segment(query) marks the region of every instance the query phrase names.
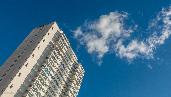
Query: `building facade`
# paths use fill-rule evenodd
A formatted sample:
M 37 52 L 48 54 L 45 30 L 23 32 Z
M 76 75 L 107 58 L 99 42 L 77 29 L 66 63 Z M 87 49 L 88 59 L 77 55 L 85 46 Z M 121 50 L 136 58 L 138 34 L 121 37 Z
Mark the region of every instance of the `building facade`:
M 59 28 L 55 21 L 53 23 L 46 25 L 44 25 L 34 29 L 33 30 L 25 39 L 21 44 L 2 66 L 0 69 L 0 97 L 76 97 L 79 91 L 84 74 L 84 70 L 81 64 L 79 63 L 78 62 L 77 58 L 72 49 L 69 42 L 63 32 Z

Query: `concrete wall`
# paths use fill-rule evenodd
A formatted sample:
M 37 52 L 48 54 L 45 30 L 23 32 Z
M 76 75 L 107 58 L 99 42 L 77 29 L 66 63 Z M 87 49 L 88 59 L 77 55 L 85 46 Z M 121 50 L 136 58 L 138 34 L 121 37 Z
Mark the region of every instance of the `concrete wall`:
M 49 43 L 53 37 L 56 32 L 60 30 L 55 22 L 48 25 L 37 28 L 34 29 L 23 42 L 16 50 L 12 55 L 4 64 L 1 68 L 0 71 L 1 80 L 0 83 L 0 93 L 1 97 L 12 97 L 16 92 L 19 88 L 22 83 L 27 76 L 29 72 L 30 72 L 32 68 L 36 63 L 40 56 L 43 51 Z M 1 95 L 2 93 L 3 91 L 3 95 Z M 20 76 L 17 75 L 21 74 L 20 75 Z

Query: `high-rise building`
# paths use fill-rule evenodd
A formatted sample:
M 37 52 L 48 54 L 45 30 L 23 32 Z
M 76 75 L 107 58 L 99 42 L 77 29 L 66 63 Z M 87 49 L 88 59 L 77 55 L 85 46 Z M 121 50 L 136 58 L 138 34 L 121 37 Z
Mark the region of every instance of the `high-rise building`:
M 53 23 L 46 25 L 44 25 L 34 29 L 33 30 L 25 39 L 21 44 L 2 66 L 0 69 L 0 97 L 76 97 L 79 91 L 84 73 L 84 69 L 80 63 L 79 64 L 77 58 L 72 49 L 69 42 L 63 32 L 58 27 L 55 21 Z

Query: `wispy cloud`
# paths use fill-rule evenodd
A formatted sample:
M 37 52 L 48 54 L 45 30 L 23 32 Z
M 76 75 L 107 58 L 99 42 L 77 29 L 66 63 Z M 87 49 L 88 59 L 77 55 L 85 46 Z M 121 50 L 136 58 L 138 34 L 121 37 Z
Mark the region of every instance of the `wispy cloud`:
M 107 53 L 111 51 L 121 58 L 129 59 L 127 60 L 129 61 L 133 60 L 138 57 L 149 58 L 153 58 L 153 55 L 156 48 L 164 43 L 166 39 L 170 37 L 171 31 L 171 7 L 168 8 L 162 9 L 158 14 L 155 19 L 153 19 L 149 26 L 149 27 L 145 30 L 150 31 L 151 35 L 144 40 L 134 39 L 129 42 L 130 43 L 125 44 L 126 40 L 131 38 L 132 33 L 136 30 L 136 26 L 135 24 L 131 26 L 126 25 L 125 20 L 128 19 L 128 13 L 124 12 L 110 12 L 109 14 L 100 16 L 97 20 L 84 23 L 83 25 L 77 28 L 74 32 L 74 36 L 79 40 L 81 44 L 86 46 L 88 53 L 92 54 L 93 53 L 97 54 L 97 57 L 100 59 Z
M 131 31 L 128 29 L 124 28 L 124 23 L 123 23 L 125 18 L 127 18 L 127 13 L 112 12 L 107 15 L 104 15 L 100 16 L 100 18 L 94 21 L 87 23 L 86 23 L 82 26 L 78 27 L 74 32 L 74 35 L 81 43 L 82 44 L 86 45 L 87 49 L 89 53 L 97 53 L 98 57 L 98 58 L 102 58 L 105 53 L 109 52 L 110 46 L 111 48 L 111 43 L 115 43 L 119 38 L 127 37 L 129 36 Z

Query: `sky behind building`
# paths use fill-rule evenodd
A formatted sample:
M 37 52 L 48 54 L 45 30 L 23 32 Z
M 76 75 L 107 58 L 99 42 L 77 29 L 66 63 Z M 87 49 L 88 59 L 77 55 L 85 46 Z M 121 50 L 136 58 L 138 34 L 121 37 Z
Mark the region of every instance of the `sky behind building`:
M 78 97 L 171 97 L 171 66 L 170 64 L 171 50 L 170 41 L 171 43 L 170 32 L 170 8 L 171 0 L 141 0 L 143 1 L 131 0 L 127 1 L 123 0 L 74 0 L 75 1 L 67 0 L 51 0 L 47 1 L 43 0 L 31 0 L 27 1 L 19 0 L 8 0 L 4 1 L 1 1 L 0 6 L 0 47 L 0 64 L 2 64 L 12 53 L 34 27 L 54 21 L 57 21 L 58 25 L 64 32 L 70 41 L 71 45 L 83 66 L 85 70 L 85 74 L 81 88 Z M 86 35 L 91 36 L 85 38 Z M 92 40 L 85 40 L 89 38 Z M 79 37 L 75 37 L 76 34 Z

